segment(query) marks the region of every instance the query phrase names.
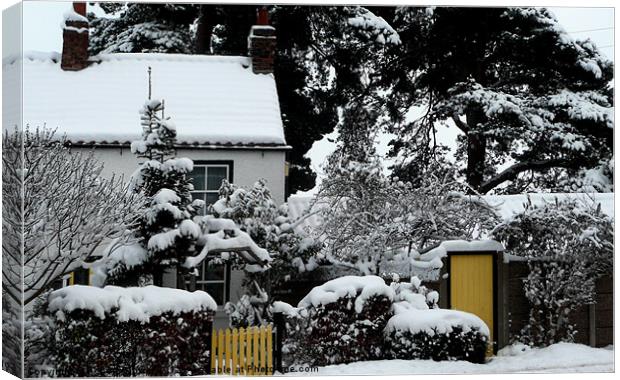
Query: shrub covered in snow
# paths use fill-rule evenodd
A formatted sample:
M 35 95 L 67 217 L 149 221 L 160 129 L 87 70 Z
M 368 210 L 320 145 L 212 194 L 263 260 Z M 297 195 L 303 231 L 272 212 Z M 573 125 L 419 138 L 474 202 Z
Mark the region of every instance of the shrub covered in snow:
M 301 274 L 312 271 L 318 266 L 314 258 L 321 246 L 319 242 L 296 231 L 289 215 L 287 205 L 277 206 L 265 181 L 261 179 L 248 189 L 241 188 L 224 180 L 220 190 L 220 199 L 210 208 L 215 216 L 232 220 L 259 245 L 269 251 L 272 259 L 269 271 L 255 270 L 253 266 L 245 266 L 246 274 L 242 284 L 246 293 L 236 304 L 228 303 L 225 309 L 229 315 L 231 326 L 242 327 L 270 320 L 269 304 L 272 300 L 267 290 L 283 287 L 292 278 L 296 278 Z
M 570 319 L 571 313 L 585 304 L 593 303 L 595 294 L 595 281 L 603 275 L 611 274 L 613 270 L 613 220 L 601 212 L 600 204 L 596 207 L 586 202 L 573 200 L 560 202 L 556 198 L 556 202 L 533 206 L 529 199 L 523 213 L 516 215 L 512 220 L 501 225 L 495 230 L 495 238 L 502 241 L 512 254 L 524 257 L 527 261 L 529 272 L 524 282 L 524 293 L 531 305 L 528 323 L 517 337 L 521 342 L 536 346 L 546 346 L 563 341 L 572 341 L 576 331 Z
M 306 297 L 301 300 L 298 306 L 308 313 L 308 325 L 305 332 L 305 338 L 302 345 L 313 365 L 324 365 L 378 359 L 382 357 L 383 338 L 382 331 L 391 314 L 391 307 L 395 292 L 378 276 L 346 276 L 329 281 L 322 285 L 314 288 Z
M 454 310 L 428 309 L 430 310 L 412 310 L 396 315 L 389 320 L 385 329 L 386 349 L 386 354 L 388 358 L 403 359 L 464 360 L 483 364 L 489 338 L 489 329 L 481 319 L 472 314 Z
M 423 310 L 431 308 L 438 308 L 439 295 L 437 291 L 431 290 L 421 284 L 421 280 L 415 276 L 411 277 L 410 282 L 401 282 L 398 276 L 394 274 L 393 280 L 390 286 L 394 291 L 394 300 L 392 310 L 394 314 L 399 314 L 411 310 Z
M 150 286 L 139 288 L 122 288 L 111 286 L 100 288 L 85 286 L 72 286 L 55 291 L 50 295 L 48 309 L 55 319 L 51 352 L 58 377 L 106 377 L 196 375 L 206 375 L 210 361 L 209 350 L 213 313 L 217 305 L 207 293 L 200 291 L 194 292 Z

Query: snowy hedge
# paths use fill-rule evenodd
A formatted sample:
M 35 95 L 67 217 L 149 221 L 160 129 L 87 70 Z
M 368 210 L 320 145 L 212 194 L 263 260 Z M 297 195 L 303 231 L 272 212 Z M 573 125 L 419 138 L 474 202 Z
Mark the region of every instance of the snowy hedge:
M 298 306 L 307 312 L 308 325 L 304 342 L 302 346 L 313 365 L 323 365 L 380 359 L 383 355 L 383 338 L 382 331 L 391 315 L 391 311 L 394 294 L 393 289 L 386 285 L 382 278 L 375 276 L 346 276 L 329 281 L 322 285 L 314 288 L 305 298 L 301 300 Z
M 202 291 L 190 292 L 174 289 L 151 286 L 139 288 L 123 288 L 112 286 L 101 288 L 77 285 L 60 289 L 50 294 L 48 309 L 55 317 L 55 329 L 50 349 L 56 366 L 56 374 L 61 377 L 113 377 L 144 376 L 205 375 L 208 369 L 212 319 L 216 304 L 208 294 Z
M 389 358 L 402 359 L 463 360 L 483 364 L 490 334 L 488 327 L 481 319 L 472 314 L 455 310 L 429 309 L 427 310 L 410 310 L 396 315 L 389 320 L 385 330 L 386 354 Z

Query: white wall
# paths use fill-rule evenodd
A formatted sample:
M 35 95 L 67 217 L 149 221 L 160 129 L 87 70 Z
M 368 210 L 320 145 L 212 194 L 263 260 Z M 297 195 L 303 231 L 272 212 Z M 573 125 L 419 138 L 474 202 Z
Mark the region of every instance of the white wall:
M 264 151 L 254 150 L 226 150 L 222 149 L 212 150 L 192 148 L 194 149 L 177 149 L 177 157 L 187 157 L 195 161 L 200 160 L 233 160 L 233 183 L 242 187 L 250 187 L 259 179 L 263 178 L 267 180 L 267 184 L 277 204 L 284 203 L 285 187 L 285 152 L 269 150 Z M 102 176 L 122 175 L 127 181 L 138 167 L 139 160 L 130 152 L 129 148 L 122 148 L 96 147 L 95 152 L 96 156 L 104 165 Z M 72 148 L 76 150 L 87 150 L 91 148 Z

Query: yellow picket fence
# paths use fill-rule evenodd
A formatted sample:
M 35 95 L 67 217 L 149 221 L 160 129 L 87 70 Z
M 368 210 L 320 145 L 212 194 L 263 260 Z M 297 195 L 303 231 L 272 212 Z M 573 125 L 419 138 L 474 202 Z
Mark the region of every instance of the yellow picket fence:
M 238 329 L 213 330 L 212 336 L 211 353 L 211 374 L 225 375 L 223 374 L 235 375 L 254 376 L 273 375 L 273 350 L 272 325 L 267 326 L 242 328 Z

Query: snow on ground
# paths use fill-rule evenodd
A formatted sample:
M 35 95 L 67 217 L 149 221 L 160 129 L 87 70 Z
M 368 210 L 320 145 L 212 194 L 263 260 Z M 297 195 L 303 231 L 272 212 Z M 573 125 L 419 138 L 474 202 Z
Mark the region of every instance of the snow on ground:
M 319 367 L 319 371 L 311 374 L 316 375 L 394 375 L 417 374 L 471 374 L 494 373 L 557 373 L 580 372 L 614 372 L 614 349 L 600 348 L 593 348 L 580 344 L 560 343 L 541 349 L 533 349 L 524 351 L 516 350 L 512 352 L 500 351 L 508 356 L 496 356 L 492 358 L 485 364 L 475 364 L 464 361 L 451 361 L 437 362 L 430 360 L 389 360 L 369 361 Z M 304 373 L 287 373 L 287 375 L 304 375 Z

